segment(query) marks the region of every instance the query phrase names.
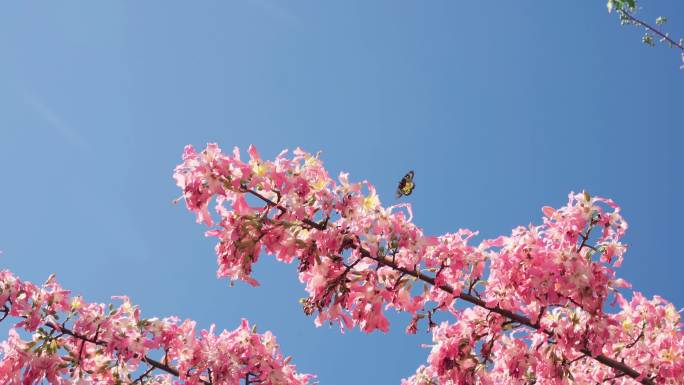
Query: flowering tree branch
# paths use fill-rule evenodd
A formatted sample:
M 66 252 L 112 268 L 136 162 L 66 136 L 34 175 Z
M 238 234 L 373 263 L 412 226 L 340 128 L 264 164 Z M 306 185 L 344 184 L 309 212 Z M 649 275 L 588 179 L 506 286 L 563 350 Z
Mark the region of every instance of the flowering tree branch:
M 333 182 L 317 157 L 297 149 L 290 160 L 283 151 L 274 161 L 264 161 L 252 146 L 249 150 L 249 161 L 242 161 L 236 148 L 231 156 L 224 155 L 215 144 L 199 153 L 189 146 L 174 175 L 189 209 L 197 213 L 197 219 L 211 227 L 207 234 L 218 238 L 218 276 L 259 284 L 250 274 L 263 249 L 285 263 L 298 259 L 299 276 L 310 296 L 302 301 L 305 314 L 317 313 L 316 324 L 339 323 L 341 328 L 360 327 L 363 331 L 388 330 L 389 324 L 382 307 L 409 313 L 413 318 L 406 331 L 415 334 L 420 319 L 427 319 L 435 341 L 426 366 L 421 366 L 405 384 L 531 383 L 547 380 L 555 383 L 594 384 L 617 378 L 649 385 L 679 383 L 684 379 L 684 339 L 675 307 L 658 297 L 648 300 L 637 292 L 629 302 L 616 290 L 630 285 L 615 276 L 613 268 L 620 265 L 627 247 L 619 241 L 628 227 L 614 201 L 585 194 L 570 194 L 568 205 L 559 209 L 543 207 L 543 225 L 515 228 L 511 235 L 483 241 L 475 247 L 467 244 L 477 233 L 464 229 L 437 237 L 425 236 L 413 222 L 410 204 L 382 207 L 371 183 L 350 183 L 345 173 Z M 433 323 L 436 311 L 454 314 L 456 322 Z M 220 221 L 215 222 L 207 207 L 214 197 Z M 604 312 L 611 297 L 621 310 L 612 314 Z M 463 310 L 454 308 L 457 298 L 477 306 Z M 255 207 L 246 200 L 249 195 L 266 204 Z M 593 228 L 600 229 L 600 234 L 592 235 Z M 415 283 L 424 283 L 422 291 Z M 633 325 L 642 325 L 638 332 Z
M 268 332 L 259 335 L 244 319 L 239 329 L 215 334 L 213 328 L 195 333 L 195 322 L 188 320 L 181 322 L 174 317 L 162 319 L 141 319 L 139 308 L 132 306 L 127 297 L 116 297 L 124 302 L 117 308 L 111 305 L 107 309 L 103 304 L 86 303 L 79 297 L 71 297 L 69 292 L 59 286 L 53 276 L 41 287 L 22 281 L 6 270 L 0 273 L 0 302 L 3 321 L 9 316 L 19 319 L 10 330 L 10 338 L 0 345 L 0 383 L 31 385 L 40 383 L 44 380 L 52 384 L 72 383 L 76 385 L 167 384 L 237 385 L 249 374 L 254 377 L 251 382 L 269 385 L 281 384 L 306 385 L 313 376 L 298 373 L 280 353 L 274 337 Z M 150 353 L 163 352 L 162 361 L 152 358 Z M 31 340 L 23 341 L 18 332 L 31 334 Z
M 374 257 L 369 251 L 358 245 L 354 245 L 353 247 L 357 249 L 363 257 L 376 261 L 381 266 L 387 266 L 402 273 L 413 277 L 438 288 L 465 301 L 494 313 L 499 314 L 517 323 L 542 332 L 546 334 L 550 337 L 553 337 L 553 333 L 541 328 L 538 321 L 535 324 L 530 318 L 496 306 L 489 306 L 480 298 L 472 295 L 466 292 L 456 292 L 452 287 L 447 284 L 437 285 L 434 277 L 424 274 L 417 270 L 409 269 L 399 266 L 389 258 L 384 256 Z M 621 375 L 626 375 L 638 380 L 645 385 L 654 385 L 655 383 L 650 378 L 642 378 L 641 374 L 623 363 L 600 354 L 592 357 L 592 353 L 587 349 L 580 349 L 582 355 L 578 358 L 590 357 L 605 365 L 621 372 Z M 286 211 L 286 209 L 255 191 L 247 188 L 243 191 L 257 197 L 263 201 L 269 206 L 278 208 Z M 584 248 L 588 239 L 593 226 L 587 230 L 586 234 L 581 235 L 582 242 L 577 250 L 580 250 Z M 344 277 L 354 265 L 349 265 L 339 277 Z M 326 227 L 314 226 L 321 230 L 325 230 Z M 628 348 L 634 345 L 638 341 L 636 340 L 631 344 Z M 304 223 L 312 224 L 312 221 L 308 220 Z M 358 259 L 355 264 L 362 260 Z
M 55 325 L 51 323 L 47 323 L 45 326 L 64 335 L 72 336 L 76 339 L 81 341 L 81 347 L 79 350 L 79 357 L 80 357 L 86 342 L 96 345 L 106 347 L 107 343 L 96 338 L 90 338 L 75 332 L 63 326 Z M 180 377 L 180 374 L 178 370 L 166 364 L 160 362 L 148 356 L 145 356 L 140 360 L 149 365 L 149 368 L 132 383 L 142 382 L 142 379 L 149 376 L 155 368 L 176 377 Z M 199 378 L 198 381 L 203 384 L 209 385 L 212 383 L 207 379 Z M 139 358 L 135 354 L 133 358 Z M 207 378 L 211 378 L 210 374 Z
M 530 318 L 515 313 L 497 306 L 493 307 L 489 306 L 481 299 L 465 292 L 455 293 L 453 289 L 447 285 L 440 285 L 439 288 L 450 294 L 457 294 L 458 298 L 487 310 L 491 312 L 499 314 L 517 323 L 542 332 L 553 338 L 553 333 L 541 328 L 538 323 L 533 323 Z M 603 364 L 619 371 L 625 375 L 638 379 L 642 377 L 640 373 L 623 363 L 600 354 L 592 357 L 592 353 L 587 349 L 580 349 L 582 355 L 577 358 L 580 359 L 586 357 L 590 357 Z M 434 278 L 418 272 L 404 269 L 394 264 L 385 258 L 381 260 L 368 256 L 368 258 L 374 259 L 383 265 L 391 267 L 421 280 L 422 281 L 434 286 L 435 282 Z M 638 381 L 645 385 L 653 385 L 655 384 L 651 379 L 643 378 Z

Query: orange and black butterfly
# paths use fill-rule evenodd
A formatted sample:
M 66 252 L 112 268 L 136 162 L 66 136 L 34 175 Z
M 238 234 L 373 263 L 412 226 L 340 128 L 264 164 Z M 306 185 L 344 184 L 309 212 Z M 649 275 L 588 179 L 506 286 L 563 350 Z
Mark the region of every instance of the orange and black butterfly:
M 410 195 L 413 191 L 415 187 L 415 183 L 413 181 L 414 176 L 414 172 L 415 171 L 411 170 L 402 178 L 398 185 L 396 196 L 398 199 L 402 196 L 406 196 Z

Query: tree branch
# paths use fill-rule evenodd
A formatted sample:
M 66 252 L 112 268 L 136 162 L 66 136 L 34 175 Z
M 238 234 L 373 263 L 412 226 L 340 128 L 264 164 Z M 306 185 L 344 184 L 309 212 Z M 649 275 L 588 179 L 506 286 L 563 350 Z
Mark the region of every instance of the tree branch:
M 364 257 L 374 260 L 380 264 L 384 265 L 411 276 L 440 289 L 474 305 L 478 306 L 503 316 L 522 325 L 538 330 L 551 337 L 555 334 L 540 327 L 539 322 L 534 323 L 528 318 L 497 306 L 493 307 L 487 306 L 485 301 L 477 297 L 465 292 L 457 293 L 450 285 L 437 285 L 434 278 L 415 270 L 410 270 L 399 266 L 392 260 L 384 256 L 374 256 L 367 250 L 359 244 L 350 243 L 349 246 L 356 249 Z M 626 375 L 638 381 L 644 385 L 656 385 L 651 378 L 643 378 L 639 380 L 641 374 L 625 364 L 603 355 L 593 356 L 588 349 L 580 349 L 579 352 L 594 359 L 599 362 L 607 366 L 620 371 Z M 272 207 L 276 207 L 284 213 L 287 209 L 283 206 L 272 201 L 256 191 L 244 188 L 243 192 L 249 193 L 257 197 Z M 315 228 L 322 231 L 326 229 L 328 224 L 327 221 L 322 225 L 304 218 L 302 222 Z M 589 233 L 587 232 L 585 241 L 589 238 Z
M 668 42 L 671 46 L 676 47 L 683 51 L 684 51 L 684 46 L 678 42 L 675 41 L 671 38 L 667 34 L 662 32 L 656 28 L 641 20 L 637 18 L 627 11 L 623 9 L 617 11 L 626 19 L 645 28 L 647 30 L 659 36 L 664 40 Z
M 50 327 L 51 329 L 59 331 L 64 334 L 68 335 L 86 342 L 92 343 L 96 345 L 102 346 L 106 346 L 106 342 L 102 341 L 82 335 L 71 330 L 51 323 L 47 323 L 46 326 Z M 154 359 L 147 356 L 145 356 L 140 360 L 157 369 L 161 370 L 170 374 L 177 377 L 180 375 L 178 370 L 168 365 L 162 363 Z M 205 385 L 211 385 L 210 382 L 202 379 L 200 379 L 200 382 Z
M 465 301 L 503 316 L 521 324 L 544 333 L 553 337 L 553 333 L 540 327 L 540 325 L 534 323 L 528 318 L 497 306 L 493 307 L 487 306 L 483 300 L 470 294 L 462 292 L 458 293 L 448 285 L 436 285 L 434 278 L 419 272 L 406 269 L 395 264 L 390 260 L 384 257 L 372 257 L 368 251 L 360 247 L 356 248 L 363 256 L 377 261 L 377 262 L 402 272 L 451 294 Z M 593 356 L 587 348 L 578 350 L 583 354 L 590 357 L 607 366 L 620 371 L 626 375 L 636 380 L 642 375 L 640 373 L 623 363 L 615 360 L 603 355 Z M 657 385 L 651 379 L 645 378 L 638 381 L 645 385 Z

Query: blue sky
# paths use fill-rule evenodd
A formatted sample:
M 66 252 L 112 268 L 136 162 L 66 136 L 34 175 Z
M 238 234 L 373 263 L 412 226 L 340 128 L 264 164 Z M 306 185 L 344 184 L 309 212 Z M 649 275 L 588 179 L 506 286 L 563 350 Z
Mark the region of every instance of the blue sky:
M 414 221 L 432 235 L 454 231 L 460 227 L 480 230 L 483 238 L 507 233 L 515 226 L 539 221 L 543 205 L 562 206 L 571 190 L 611 197 L 621 204 L 630 228 L 627 238 L 630 248 L 619 274 L 648 296 L 658 294 L 684 307 L 681 248 L 684 186 L 682 172 L 684 76 L 675 50 L 642 46 L 639 31 L 620 26 L 615 15 L 608 15 L 603 0 L 567 3 L 530 1 L 502 2 L 460 1 L 354 1 L 336 2 L 254 0 L 226 1 L 10 2 L 0 15 L 0 160 L 4 165 L 0 208 L 0 266 L 38 283 L 54 272 L 63 285 L 93 301 L 109 301 L 109 296 L 128 294 L 147 317 L 173 315 L 232 330 L 243 316 L 274 333 L 302 371 L 318 374 L 321 384 L 397 383 L 426 359 L 429 334 L 403 335 L 406 317 L 394 317 L 390 334 L 339 333 L 337 329 L 315 328 L 296 302 L 306 294 L 296 278 L 295 268 L 263 259 L 254 272 L 263 285 L 257 289 L 216 280 L 213 243 L 183 206 L 170 203 L 180 194 L 171 177 L 185 144 L 219 143 L 224 149 L 255 144 L 266 158 L 298 146 L 321 155 L 333 175 L 347 170 L 355 180 L 368 179 L 377 186 L 384 204 L 393 204 L 395 183 L 409 169 L 415 169 L 417 188 L 409 200 L 414 206 Z M 644 17 L 668 16 L 671 31 L 684 33 L 684 3 L 674 0 L 646 3 Z

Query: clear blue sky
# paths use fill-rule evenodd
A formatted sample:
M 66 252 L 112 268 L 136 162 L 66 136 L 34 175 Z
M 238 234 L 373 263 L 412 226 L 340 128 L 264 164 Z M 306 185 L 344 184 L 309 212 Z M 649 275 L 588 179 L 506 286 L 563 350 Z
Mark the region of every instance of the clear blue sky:
M 216 280 L 213 243 L 183 206 L 170 204 L 180 193 L 170 177 L 185 145 L 217 141 L 224 149 L 254 143 L 266 157 L 300 146 L 311 152 L 319 151 L 333 175 L 347 170 L 355 180 L 368 179 L 378 187 L 384 204 L 392 204 L 396 181 L 409 169 L 415 169 L 417 188 L 409 200 L 414 205 L 415 221 L 433 235 L 465 227 L 480 230 L 484 238 L 508 232 L 513 226 L 539 221 L 541 205 L 564 205 L 568 191 L 586 189 L 593 194 L 611 197 L 623 206 L 630 228 L 627 239 L 631 246 L 620 274 L 649 296 L 657 293 L 684 307 L 682 241 L 684 71 L 675 50 L 642 46 L 639 31 L 620 27 L 615 15 L 607 15 L 604 0 L 574 2 L 528 1 L 350 1 L 338 2 L 261 0 L 180 2 L 179 1 L 6 2 L 0 15 L 0 155 L 3 171 L 0 207 L 0 266 L 38 283 L 54 272 L 64 286 L 94 301 L 108 301 L 111 295 L 127 294 L 142 307 L 145 317 L 175 315 L 232 330 L 243 316 L 274 333 L 302 371 L 317 373 L 322 384 L 396 384 L 426 359 L 428 335 L 404 336 L 406 317 L 393 317 L 393 330 L 387 335 L 340 334 L 337 329 L 315 328 L 296 300 L 306 295 L 296 278 L 295 267 L 277 264 L 265 257 L 254 274 L 263 284 L 257 289 Z M 650 21 L 660 14 L 670 16 L 670 30 L 684 34 L 684 2 L 670 0 L 645 3 Z

